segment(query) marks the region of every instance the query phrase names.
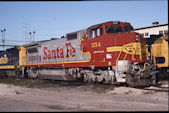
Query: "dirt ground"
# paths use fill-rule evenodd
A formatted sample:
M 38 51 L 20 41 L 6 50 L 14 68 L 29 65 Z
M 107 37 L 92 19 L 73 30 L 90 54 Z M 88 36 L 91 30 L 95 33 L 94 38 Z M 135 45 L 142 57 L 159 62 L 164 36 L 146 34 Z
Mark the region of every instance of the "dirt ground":
M 152 86 L 140 89 L 122 86 L 115 86 L 95 84 L 80 84 L 76 83 L 56 82 L 52 85 L 47 83 L 40 82 L 43 84 L 48 84 L 49 87 L 44 86 L 42 87 L 34 87 L 39 85 L 30 86 L 30 84 L 22 85 L 17 85 L 13 83 L 8 84 L 4 82 L 0 81 L 0 112 L 9 111 L 9 112 L 20 111 L 77 111 L 168 111 L 168 81 L 166 81 L 159 87 Z M 18 84 L 22 81 L 18 80 L 14 80 Z M 37 81 L 31 80 L 33 84 Z

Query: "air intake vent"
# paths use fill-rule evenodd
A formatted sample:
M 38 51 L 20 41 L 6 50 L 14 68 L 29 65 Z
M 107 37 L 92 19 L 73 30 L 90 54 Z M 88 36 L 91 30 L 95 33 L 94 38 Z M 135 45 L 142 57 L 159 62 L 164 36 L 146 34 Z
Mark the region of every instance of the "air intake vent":
M 72 34 L 68 34 L 66 35 L 67 39 L 68 40 L 77 39 L 77 33 L 70 33 Z

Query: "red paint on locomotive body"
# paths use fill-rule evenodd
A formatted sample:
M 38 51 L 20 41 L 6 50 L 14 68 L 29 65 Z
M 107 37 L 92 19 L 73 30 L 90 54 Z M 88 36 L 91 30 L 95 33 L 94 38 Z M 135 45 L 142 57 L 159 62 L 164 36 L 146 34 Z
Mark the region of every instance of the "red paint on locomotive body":
M 81 44 L 89 45 L 84 49 L 84 47 L 80 49 L 84 52 L 88 52 L 91 53 L 91 60 L 89 65 L 86 66 L 93 65 L 94 65 L 97 67 L 103 67 L 116 66 L 116 60 L 124 60 L 125 54 L 126 56 L 125 60 L 129 60 L 131 62 L 146 62 L 146 58 L 144 57 L 144 58 L 140 60 L 141 59 L 139 58 L 144 56 L 136 55 L 134 55 L 134 59 L 132 59 L 132 55 L 131 54 L 127 54 L 123 52 L 120 55 L 120 51 L 107 52 L 107 47 L 114 47 L 123 46 L 130 43 L 141 43 L 141 45 L 145 45 L 145 40 L 140 35 L 140 34 L 133 32 L 126 32 L 124 31 L 126 26 L 126 23 L 124 23 L 120 22 L 119 24 L 115 25 L 112 24 L 112 22 L 107 22 L 107 23 L 96 25 L 91 27 L 87 29 L 87 32 L 84 38 L 81 42 Z M 87 33 L 92 29 L 103 29 L 103 33 L 101 36 L 97 36 L 93 38 L 89 38 L 89 34 Z M 116 27 L 120 27 L 122 28 L 122 32 L 114 33 L 107 33 L 106 30 L 106 26 Z M 108 59 L 106 59 L 106 54 L 111 54 L 112 57 Z M 128 25 L 127 27 L 132 30 L 133 28 L 132 26 Z M 120 59 L 117 59 L 119 55 L 121 56 L 118 58 Z M 136 35 L 138 39 L 135 38 Z M 107 64 L 110 62 L 112 64 Z M 130 50 L 129 52 L 131 52 Z

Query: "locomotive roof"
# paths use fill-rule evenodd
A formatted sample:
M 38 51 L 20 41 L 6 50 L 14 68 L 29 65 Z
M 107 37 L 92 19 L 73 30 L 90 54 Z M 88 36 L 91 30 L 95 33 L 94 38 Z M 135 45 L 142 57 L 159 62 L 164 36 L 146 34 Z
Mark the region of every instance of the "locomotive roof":
M 168 35 L 168 34 L 161 37 L 160 38 L 160 39 L 168 41 Z
M 124 23 L 131 24 L 127 22 L 115 21 L 108 21 L 106 22 L 105 22 L 91 26 L 90 25 L 89 29 L 93 29 L 97 28 L 102 25 L 102 24 L 115 22 Z
M 164 35 L 159 34 L 161 35 L 150 35 L 150 38 L 146 38 L 146 43 L 149 45 L 153 44 L 156 40 L 157 39 L 163 36 Z
M 103 24 L 108 23 L 113 21 L 108 21 L 106 22 L 105 22 L 98 24 L 90 26 L 89 28 L 93 28 L 98 27 Z
M 83 29 L 76 31 L 65 34 L 67 35 L 75 33 L 86 30 L 87 29 Z
M 48 40 L 45 40 L 41 41 L 33 42 L 23 45 L 25 47 L 29 47 L 38 45 L 42 43 L 43 42 L 50 41 Z
M 27 47 L 36 46 L 44 42 L 51 41 L 51 40 L 55 40 L 64 38 L 68 38 L 63 36 L 60 38 L 52 38 L 49 40 L 45 40 L 34 42 L 29 43 L 22 46 Z M 87 29 L 81 29 L 83 30 L 74 31 L 76 32 L 72 32 L 65 34 L 67 35 L 79 32 Z

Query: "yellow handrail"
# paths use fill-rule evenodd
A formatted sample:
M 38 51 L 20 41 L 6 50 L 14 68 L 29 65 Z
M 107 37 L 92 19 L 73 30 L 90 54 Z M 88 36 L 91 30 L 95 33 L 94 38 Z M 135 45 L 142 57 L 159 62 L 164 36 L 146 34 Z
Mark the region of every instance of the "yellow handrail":
M 126 46 L 123 45 L 122 49 L 119 54 L 116 60 L 116 66 L 118 61 L 123 50 L 123 48 Z M 118 66 L 117 65 L 116 67 L 116 72 L 118 70 Z
M 150 64 L 146 62 L 145 64 L 144 62 L 144 68 L 142 69 L 141 70 L 140 66 L 138 66 L 140 71 L 144 71 L 146 67 L 146 64 L 150 66 L 152 66 Z

